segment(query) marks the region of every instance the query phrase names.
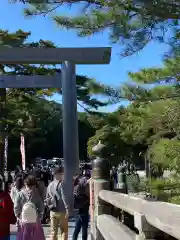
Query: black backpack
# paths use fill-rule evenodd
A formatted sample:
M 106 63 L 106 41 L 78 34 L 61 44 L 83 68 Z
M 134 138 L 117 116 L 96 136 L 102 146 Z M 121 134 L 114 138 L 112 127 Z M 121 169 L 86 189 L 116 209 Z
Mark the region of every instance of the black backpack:
M 77 184 L 74 188 L 74 209 L 84 209 L 89 208 L 89 201 L 90 203 L 89 196 L 89 184 L 88 184 L 86 179 L 79 179 L 78 183 Z

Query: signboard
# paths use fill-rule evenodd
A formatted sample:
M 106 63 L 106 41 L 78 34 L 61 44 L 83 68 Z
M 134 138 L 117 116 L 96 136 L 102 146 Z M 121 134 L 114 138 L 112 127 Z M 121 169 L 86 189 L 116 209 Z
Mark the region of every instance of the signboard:
M 5 137 L 4 150 L 4 162 L 5 160 L 4 165 L 5 170 L 7 170 L 8 158 L 8 136 Z

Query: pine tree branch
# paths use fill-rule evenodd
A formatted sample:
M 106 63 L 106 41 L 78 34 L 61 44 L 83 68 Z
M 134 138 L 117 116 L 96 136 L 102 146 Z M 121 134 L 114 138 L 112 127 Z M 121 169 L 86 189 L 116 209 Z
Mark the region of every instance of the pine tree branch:
M 146 14 L 152 17 L 154 16 L 154 17 L 165 20 L 170 19 L 179 19 L 180 11 L 180 5 L 177 1 L 177 3 L 168 3 L 168 2 L 164 0 L 156 1 L 148 1 L 144 0 L 140 1 L 136 1 L 133 3 L 125 2 L 120 0 L 118 1 L 114 1 L 115 3 L 118 2 L 118 7 L 122 6 L 125 10 L 138 12 L 142 9 L 145 10 Z M 21 2 L 31 4 L 36 7 L 36 5 L 43 4 L 47 4 L 45 5 L 52 4 L 57 4 L 59 5 L 51 8 L 50 8 L 46 11 L 40 11 L 40 10 L 29 15 L 36 15 L 41 14 L 46 15 L 51 12 L 52 12 L 64 4 L 68 4 L 70 5 L 80 3 L 86 3 L 89 5 L 87 6 L 95 5 L 101 7 L 109 7 L 113 6 L 111 1 L 91 0 L 41 0 L 19 0 Z M 14 0 L 17 2 L 18 0 Z M 138 3 L 137 5 L 136 2 Z
M 24 10 L 26 15 L 26 16 L 41 15 L 45 16 L 58 8 L 58 7 L 65 6 L 77 5 L 82 13 L 77 16 L 63 15 L 52 17 L 59 26 L 64 28 L 77 30 L 77 35 L 82 37 L 94 35 L 96 33 L 102 32 L 107 29 L 109 30 L 109 38 L 113 44 L 120 43 L 123 47 L 121 56 L 129 56 L 141 50 L 152 40 L 162 43 L 169 42 L 167 43 L 176 46 L 173 40 L 175 35 L 175 29 L 179 28 L 180 12 L 180 4 L 179 0 L 124 0 L 52 0 L 47 4 L 48 1 L 44 0 L 30 0 L 31 7 Z M 22 3 L 22 0 L 16 0 L 16 2 L 21 1 Z M 169 37 L 169 32 L 171 36 Z
M 19 2 L 21 2 L 25 4 L 27 3 L 32 4 L 45 4 L 43 3 L 50 4 L 57 4 L 61 3 L 62 4 L 66 3 L 68 4 L 79 3 L 83 2 L 91 4 L 103 5 L 103 2 L 98 0 L 44 0 L 46 1 L 42 0 L 19 0 Z M 13 1 L 13 0 L 11 1 L 13 2 L 17 2 L 18 0 Z
M 169 2 L 165 0 L 153 1 L 146 1 L 144 0 L 143 2 L 148 15 L 156 17 L 163 20 L 167 20 L 170 19 L 175 20 L 180 18 L 180 3 L 178 0 L 177 3 L 169 3 Z

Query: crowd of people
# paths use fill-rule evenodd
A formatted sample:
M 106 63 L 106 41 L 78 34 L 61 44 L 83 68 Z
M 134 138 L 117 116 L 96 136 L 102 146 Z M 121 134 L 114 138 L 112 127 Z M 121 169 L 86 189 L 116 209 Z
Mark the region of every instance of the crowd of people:
M 16 224 L 17 228 L 16 240 L 45 240 L 45 236 L 42 224 L 48 223 L 50 220 L 51 232 L 51 240 L 58 240 L 58 230 L 60 227 L 61 233 L 61 240 L 68 240 L 68 223 L 70 212 L 69 205 L 66 197 L 64 183 L 64 171 L 63 166 L 58 166 L 52 171 L 54 172 L 46 171 L 32 167 L 23 172 L 20 168 L 14 171 L 14 178 L 11 173 L 7 173 L 6 177 L 0 175 L 0 240 L 10 240 L 10 224 Z M 79 234 L 82 228 L 82 239 L 87 240 L 88 236 L 89 208 L 90 203 L 89 190 L 90 171 L 85 167 L 82 173 L 73 177 L 74 191 L 74 208 L 75 226 L 72 238 L 73 240 L 77 240 Z

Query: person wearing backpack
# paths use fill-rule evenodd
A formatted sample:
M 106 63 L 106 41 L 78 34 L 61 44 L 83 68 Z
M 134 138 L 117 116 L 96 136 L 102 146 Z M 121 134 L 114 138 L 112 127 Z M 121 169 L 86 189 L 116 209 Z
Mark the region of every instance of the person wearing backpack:
M 63 167 L 57 167 L 54 171 L 54 181 L 52 181 L 49 185 L 47 189 L 46 203 L 48 207 L 50 210 L 51 230 L 51 239 L 53 240 L 57 240 L 58 238 L 58 229 L 60 226 L 61 234 L 61 239 L 63 240 L 67 240 L 68 238 L 68 217 L 69 215 L 68 206 L 64 192 L 64 185 L 63 181 L 64 175 L 64 171 Z
M 36 178 L 30 175 L 25 179 L 24 183 L 25 187 L 18 193 L 15 199 L 14 206 L 14 211 L 18 221 L 18 225 L 17 240 L 45 240 L 43 229 L 41 224 L 41 220 L 43 216 L 44 210 L 44 203 L 36 187 L 37 185 Z
M 36 172 L 35 171 L 35 175 L 37 182 L 37 188 L 42 199 L 44 202 L 46 195 L 46 188 L 43 178 L 42 172 L 40 171 Z M 49 212 L 46 205 L 45 207 L 42 221 L 42 224 L 46 224 L 47 223 L 49 219 L 48 214 Z
M 24 185 L 23 179 L 20 177 L 18 177 L 15 182 L 15 183 L 11 188 L 10 195 L 13 202 L 14 204 L 17 195 L 18 193 L 19 192 L 20 192 Z
M 10 240 L 10 225 L 16 223 L 16 218 L 14 214 L 13 207 L 13 203 L 8 192 L 4 190 L 4 185 L 3 178 L 4 177 L 0 176 L 0 240 Z
M 81 229 L 82 227 L 82 240 L 87 240 L 88 238 L 88 233 L 89 213 L 90 200 L 89 191 L 89 182 L 87 178 L 85 177 L 79 177 L 79 176 L 75 178 L 74 183 L 74 202 L 75 222 L 75 228 L 73 234 L 72 240 L 77 240 Z

